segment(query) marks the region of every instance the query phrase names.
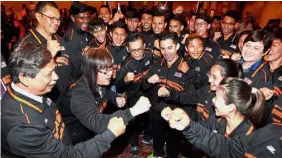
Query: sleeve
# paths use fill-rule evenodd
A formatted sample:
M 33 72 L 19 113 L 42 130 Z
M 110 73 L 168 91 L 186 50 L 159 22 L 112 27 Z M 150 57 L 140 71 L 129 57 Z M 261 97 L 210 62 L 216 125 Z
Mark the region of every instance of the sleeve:
M 186 139 L 197 148 L 201 150 L 207 154 L 208 156 L 218 158 L 231 158 L 244 157 L 245 151 L 247 151 L 247 144 L 244 140 L 245 136 L 233 138 L 231 139 L 225 137 L 225 136 L 214 133 L 205 128 L 199 124 L 195 122 L 191 121 L 187 128 L 183 130 L 183 133 Z
M 110 102 L 115 105 L 117 105 L 116 98 L 120 96 L 119 95 L 111 90 L 108 90 L 108 98 L 109 102 Z
M 85 142 L 77 144 L 74 146 L 66 146 L 62 141 L 57 139 L 53 137 L 53 132 L 49 130 L 44 127 L 37 125 L 24 125 L 22 126 L 18 126 L 12 129 L 8 134 L 7 138 L 10 148 L 13 153 L 24 157 L 43 158 L 93 158 L 93 157 L 97 158 L 102 156 L 103 152 L 107 151 L 110 147 L 110 144 L 115 138 L 114 134 L 109 130 L 108 130 L 101 134 L 97 135 L 93 138 Z
M 126 83 L 124 80 L 126 75 L 129 71 L 128 70 L 125 66 L 122 66 L 118 74 L 117 79 L 117 86 L 116 84 L 117 91 L 118 93 L 122 93 L 126 91 L 127 91 L 128 83 L 129 83 L 131 82 Z
M 151 67 L 148 72 L 148 73 L 144 78 L 142 82 L 142 88 L 144 91 L 148 91 L 152 86 L 152 84 L 148 83 L 147 79 L 151 77 L 153 74 L 152 69 L 154 68 L 152 67 Z
M 109 121 L 112 117 L 122 117 L 126 125 L 133 117 L 129 109 L 116 111 L 115 113 L 111 114 L 101 114 L 90 95 L 85 89 L 81 89 L 80 91 L 75 91 L 72 96 L 71 99 L 70 107 L 72 112 L 84 126 L 93 131 L 96 133 L 100 133 L 104 132 L 107 128 Z

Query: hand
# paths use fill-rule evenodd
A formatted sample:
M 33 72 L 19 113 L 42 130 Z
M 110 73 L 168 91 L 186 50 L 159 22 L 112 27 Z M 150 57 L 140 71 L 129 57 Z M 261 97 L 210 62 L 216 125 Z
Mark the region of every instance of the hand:
M 158 96 L 161 97 L 169 97 L 170 93 L 171 92 L 164 87 L 160 87 L 158 91 Z
M 90 48 L 90 46 L 85 46 L 87 47 L 83 48 L 82 52 L 82 56 L 83 56 L 87 55 L 88 51 Z
M 111 118 L 108 125 L 108 129 L 117 137 L 125 132 L 126 127 L 124 123 L 123 118 L 119 117 L 121 118 L 114 117 L 112 118 Z
M 65 48 L 61 46 L 60 45 L 58 41 L 56 40 L 48 40 L 47 43 L 47 48 L 51 53 L 53 58 L 54 57 L 55 57 L 58 51 L 63 50 L 65 50 Z
M 232 60 L 235 61 L 239 61 L 241 58 L 241 54 L 239 53 L 234 53 L 231 57 Z
M 68 58 L 69 56 L 65 54 L 64 55 L 56 58 L 56 62 L 58 66 L 68 65 Z
M 126 81 L 124 82 L 129 82 L 134 80 L 134 73 L 132 72 L 128 72 L 126 75 L 124 80 Z
M 141 96 L 135 105 L 131 108 L 130 107 L 130 111 L 133 117 L 137 116 L 138 115 L 148 111 L 150 109 L 151 105 L 149 99 L 147 97 Z
M 159 49 L 160 48 L 159 45 L 159 39 L 155 39 L 154 42 L 154 47 L 155 47 Z
M 154 84 L 159 82 L 159 76 L 156 74 L 153 75 L 149 78 L 147 79 L 148 83 Z
M 186 40 L 189 36 L 189 34 L 185 34 L 183 40 L 180 42 L 183 44 L 185 44 Z
M 227 57 L 225 58 L 230 59 L 230 57 L 233 53 L 230 52 L 225 50 L 221 50 L 221 53 L 222 57 Z
M 126 102 L 125 98 L 121 97 L 117 97 L 116 100 L 117 106 L 120 108 L 125 107 L 123 106 L 127 103 Z
M 168 121 L 170 116 L 172 112 L 171 108 L 169 107 L 167 107 L 163 109 L 161 113 L 161 116 L 167 121 Z
M 213 40 L 216 41 L 217 39 L 221 37 L 221 32 L 216 32 L 215 31 Z
M 185 111 L 179 108 L 177 108 L 173 110 L 170 115 L 169 120 L 169 124 L 171 128 L 176 129 L 180 131 L 181 131 L 189 125 L 191 120 L 190 120 L 189 116 L 185 113 Z
M 113 20 L 115 22 L 120 21 L 118 20 L 123 18 L 123 14 L 120 12 L 116 12 L 118 13 L 115 13 Z
M 268 88 L 264 87 L 259 89 L 263 94 L 265 96 L 265 100 L 270 100 L 268 99 L 272 98 L 273 94 L 274 96 L 274 91 Z
M 183 11 L 183 7 L 182 6 L 178 6 L 173 12 L 175 14 L 181 14 Z

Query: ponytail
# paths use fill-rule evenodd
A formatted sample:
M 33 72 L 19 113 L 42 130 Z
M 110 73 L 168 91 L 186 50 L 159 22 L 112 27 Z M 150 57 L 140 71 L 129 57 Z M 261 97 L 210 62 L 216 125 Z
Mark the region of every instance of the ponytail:
M 265 99 L 263 93 L 259 90 L 255 88 L 252 87 L 251 95 L 249 105 L 246 106 L 250 107 L 248 109 L 247 116 L 249 120 L 253 123 L 256 128 L 260 127 L 261 125 L 262 118 L 264 114 L 265 104 Z

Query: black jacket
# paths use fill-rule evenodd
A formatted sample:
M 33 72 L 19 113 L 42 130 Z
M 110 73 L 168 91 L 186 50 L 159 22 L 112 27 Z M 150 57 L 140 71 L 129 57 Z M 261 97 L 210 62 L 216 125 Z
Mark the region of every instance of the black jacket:
M 238 42 L 239 40 L 238 36 L 237 36 L 235 32 L 233 35 L 226 40 L 224 40 L 224 36 L 223 35 L 215 41 L 220 47 L 220 50 L 222 54 L 222 50 L 224 50 L 230 52 L 231 54 L 239 52 Z
M 75 158 L 79 157 L 84 158 L 89 157 L 101 157 L 102 153 L 109 149 L 111 143 L 115 138 L 114 134 L 109 130 L 107 130 L 103 133 L 85 142 L 73 146 L 68 132 L 54 103 L 48 99 L 41 103 L 30 98 L 15 91 L 11 88 L 9 88 L 7 93 L 3 97 L 1 108 L 2 115 L 1 130 L 2 137 L 1 141 L 2 147 L 2 152 L 11 157 L 29 157 L 48 158 L 52 157 L 56 158 L 61 157 L 69 158 L 71 157 Z
M 126 125 L 133 117 L 130 112 L 129 109 L 123 110 L 118 111 L 110 115 L 102 114 L 103 111 L 107 105 L 108 101 L 115 104 L 116 102 L 115 100 L 118 95 L 113 92 L 105 88 L 102 88 L 102 98 L 95 98 L 92 94 L 88 85 L 84 79 L 80 79 L 71 89 L 68 93 L 66 97 L 70 99 L 65 100 L 63 105 L 60 109 L 64 122 L 65 120 L 66 125 L 69 129 L 73 139 L 77 142 L 82 142 L 80 141 L 87 140 L 93 133 L 103 133 L 107 128 L 110 119 L 115 116 L 122 117 Z
M 191 121 L 187 128 L 182 131 L 187 140 L 197 148 L 205 152 L 208 156 L 216 158 L 241 158 L 245 157 L 272 158 L 280 158 L 282 153 L 282 138 L 281 140 L 282 132 L 282 124 L 270 124 L 264 127 L 253 132 L 249 135 L 242 135 L 238 137 L 232 138 L 231 139 L 219 134 L 210 131 L 202 126 L 198 123 Z
M 73 78 L 71 74 L 72 74 L 72 68 L 70 60 L 69 61 L 69 65 L 57 66 L 56 65 L 55 71 L 59 77 L 59 78 L 56 85 L 52 90 L 51 92 L 47 94 L 53 101 L 57 102 L 61 93 L 62 93 L 70 86 L 74 79 Z M 30 29 L 28 33 L 26 34 L 17 42 L 16 47 L 21 44 L 29 43 L 29 42 L 38 44 L 46 48 L 47 48 L 47 39 L 44 38 L 38 31 L 34 29 Z M 70 50 L 65 41 L 61 37 L 56 34 L 52 35 L 52 37 L 53 40 L 57 40 L 60 44 L 62 46 L 65 48 L 65 51 L 59 51 L 57 54 L 57 56 L 61 56 L 65 54 L 69 56 L 71 58 Z

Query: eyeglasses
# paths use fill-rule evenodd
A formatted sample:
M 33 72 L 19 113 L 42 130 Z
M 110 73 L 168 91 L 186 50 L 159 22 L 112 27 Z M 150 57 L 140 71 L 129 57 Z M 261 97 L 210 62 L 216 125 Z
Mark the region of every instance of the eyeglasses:
M 208 24 L 206 22 L 198 23 L 196 21 L 195 26 L 196 27 L 197 26 L 202 27 L 206 24 Z
M 226 26 L 231 27 L 235 25 L 235 23 L 227 23 L 226 21 L 222 21 L 223 26 L 224 25 L 228 25 Z
M 142 48 L 130 50 L 130 52 L 135 53 L 139 53 L 144 51 L 144 50 L 143 46 Z
M 111 69 L 101 70 L 97 71 L 105 75 L 111 74 L 113 72 L 113 68 L 109 68 Z
M 40 14 L 48 18 L 49 18 L 52 23 L 56 21 L 56 22 L 61 23 L 61 19 L 60 18 L 52 17 L 49 16 L 45 14 L 38 12 Z

